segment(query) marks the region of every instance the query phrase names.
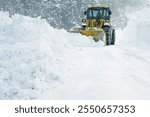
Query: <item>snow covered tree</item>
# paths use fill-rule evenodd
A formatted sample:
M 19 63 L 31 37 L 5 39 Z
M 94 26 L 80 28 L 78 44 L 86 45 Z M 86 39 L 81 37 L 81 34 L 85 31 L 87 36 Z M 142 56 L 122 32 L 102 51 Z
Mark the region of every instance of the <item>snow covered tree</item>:
M 113 13 L 112 16 L 112 20 L 115 27 L 125 27 L 127 23 L 127 19 L 125 14 L 126 12 L 125 11 L 130 8 L 130 9 L 134 11 L 137 10 L 142 7 L 146 4 L 146 0 L 101 0 L 0 0 L 0 6 L 1 10 L 5 11 L 9 11 L 10 15 L 10 16 L 16 13 L 32 17 L 36 17 L 41 16 L 41 18 L 46 19 L 48 23 L 52 26 L 56 28 L 61 28 L 68 29 L 76 25 L 78 25 L 81 23 L 81 19 L 83 16 L 83 12 L 87 5 L 94 2 L 100 3 L 104 3 L 108 4 L 111 8 Z

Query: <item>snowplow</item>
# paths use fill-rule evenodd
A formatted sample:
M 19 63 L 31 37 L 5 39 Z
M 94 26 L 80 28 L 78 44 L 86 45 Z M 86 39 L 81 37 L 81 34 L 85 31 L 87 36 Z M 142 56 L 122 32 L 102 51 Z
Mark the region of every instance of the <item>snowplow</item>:
M 84 35 L 94 37 L 92 38 L 96 41 L 95 42 L 101 41 L 100 40 L 104 42 L 104 45 L 114 45 L 115 43 L 115 29 L 112 28 L 111 22 L 110 18 L 111 20 L 111 11 L 109 7 L 105 4 L 90 4 L 88 8 L 86 8 L 86 10 L 84 12 L 85 19 L 82 19 L 82 26 L 78 27 L 76 27 L 72 28 L 69 32 L 74 33 L 80 33 Z

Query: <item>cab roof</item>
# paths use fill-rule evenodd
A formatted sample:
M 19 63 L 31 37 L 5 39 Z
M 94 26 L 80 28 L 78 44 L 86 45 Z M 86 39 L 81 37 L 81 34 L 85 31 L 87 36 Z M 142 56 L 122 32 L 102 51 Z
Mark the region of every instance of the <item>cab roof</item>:
M 97 7 L 102 8 L 109 8 L 109 6 L 105 4 L 102 4 L 92 3 L 87 7 L 90 8 L 96 8 L 94 7 L 99 8 Z

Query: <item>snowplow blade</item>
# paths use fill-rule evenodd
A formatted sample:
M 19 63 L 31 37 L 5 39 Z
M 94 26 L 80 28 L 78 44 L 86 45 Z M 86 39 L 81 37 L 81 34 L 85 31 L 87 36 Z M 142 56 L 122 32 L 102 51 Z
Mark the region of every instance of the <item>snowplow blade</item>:
M 93 38 L 97 43 L 100 39 L 103 40 L 104 40 L 105 36 L 104 38 L 105 35 L 106 37 L 105 32 L 103 29 L 91 29 L 87 30 L 89 29 L 76 28 L 76 27 L 68 31 L 71 33 L 81 33 L 82 35 L 94 37 Z M 102 35 L 103 35 L 103 36 L 102 37 Z
M 106 34 L 105 33 L 103 30 L 99 29 L 98 30 L 92 29 L 94 30 L 80 30 L 80 33 L 84 35 L 93 37 L 93 38 L 96 42 L 99 41 L 102 34 Z

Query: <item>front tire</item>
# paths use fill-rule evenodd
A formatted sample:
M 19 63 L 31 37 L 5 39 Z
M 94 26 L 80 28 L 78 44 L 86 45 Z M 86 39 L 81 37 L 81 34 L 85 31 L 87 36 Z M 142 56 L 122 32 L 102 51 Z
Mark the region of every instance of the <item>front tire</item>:
M 111 31 L 110 27 L 105 27 L 104 29 L 106 37 L 105 36 L 104 42 L 106 46 L 111 44 Z
M 115 45 L 116 36 L 115 31 L 115 29 L 112 29 L 112 34 L 111 45 Z

